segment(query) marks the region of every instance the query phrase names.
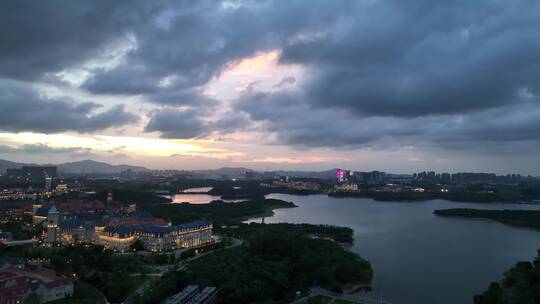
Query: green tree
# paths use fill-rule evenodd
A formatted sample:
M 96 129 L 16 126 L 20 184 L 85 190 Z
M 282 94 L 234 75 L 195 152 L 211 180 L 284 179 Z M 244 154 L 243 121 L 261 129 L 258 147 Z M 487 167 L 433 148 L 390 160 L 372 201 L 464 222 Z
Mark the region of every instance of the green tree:
M 41 301 L 41 299 L 40 295 L 34 292 L 32 292 L 24 299 L 23 303 L 26 304 L 39 304 Z
M 138 251 L 145 250 L 144 244 L 143 244 L 141 240 L 137 239 L 130 247 L 130 250 L 133 251 Z

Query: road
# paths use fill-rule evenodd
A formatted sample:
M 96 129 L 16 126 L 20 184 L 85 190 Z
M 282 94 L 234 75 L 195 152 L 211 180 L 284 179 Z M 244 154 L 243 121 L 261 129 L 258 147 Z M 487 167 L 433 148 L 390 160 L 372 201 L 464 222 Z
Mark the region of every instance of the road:
M 184 261 L 180 262 L 180 263 L 179 267 L 175 270 L 180 271 L 184 270 L 191 261 L 195 260 L 210 254 L 214 252 L 214 250 L 212 250 L 189 258 Z M 237 247 L 243 244 L 243 241 L 239 239 L 233 238 L 232 239 L 232 244 L 228 246 L 224 247 L 224 249 L 228 249 L 232 248 Z
M 124 304 L 129 304 L 133 302 L 133 298 L 138 295 L 142 295 L 144 291 L 144 289 L 148 287 L 154 280 L 154 278 L 158 278 L 161 277 L 170 270 L 172 266 L 171 265 L 168 265 L 164 266 L 156 266 L 153 268 L 159 271 L 157 273 L 153 273 L 147 274 L 145 275 L 149 278 L 143 283 L 131 294 L 121 303 Z
M 379 300 L 364 294 L 358 293 L 351 294 L 335 293 L 324 289 L 319 287 L 312 287 L 308 295 L 293 302 L 290 304 L 295 304 L 306 303 L 307 299 L 320 295 L 337 299 L 341 299 L 349 301 L 356 303 L 365 304 L 391 304 L 390 302 L 384 301 Z

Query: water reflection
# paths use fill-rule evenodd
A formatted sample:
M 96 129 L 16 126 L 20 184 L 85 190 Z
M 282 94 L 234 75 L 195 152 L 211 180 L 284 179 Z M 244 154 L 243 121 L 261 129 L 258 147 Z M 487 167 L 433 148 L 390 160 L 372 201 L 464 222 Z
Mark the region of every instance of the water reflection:
M 213 187 L 200 187 L 198 188 L 191 188 L 183 190 L 182 192 L 177 194 L 172 197 L 172 203 L 179 203 L 202 204 L 207 204 L 212 201 L 219 200 L 230 203 L 241 201 L 242 200 L 222 200 L 220 196 L 216 196 L 207 194 L 202 194 L 209 192 Z

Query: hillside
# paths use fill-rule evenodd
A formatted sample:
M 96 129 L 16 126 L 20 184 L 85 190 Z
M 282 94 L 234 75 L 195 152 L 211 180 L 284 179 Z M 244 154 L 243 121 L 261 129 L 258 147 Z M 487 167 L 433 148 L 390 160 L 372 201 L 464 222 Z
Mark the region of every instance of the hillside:
M 6 172 L 6 169 L 15 169 L 20 168 L 25 164 L 19 163 L 18 163 L 0 159 L 0 173 L 2 173 Z
M 119 173 L 126 170 L 130 169 L 135 172 L 148 171 L 149 169 L 142 167 L 138 166 L 122 165 L 113 165 L 102 162 L 100 162 L 89 160 L 85 160 L 81 161 L 58 164 L 40 164 L 46 166 L 57 166 L 59 172 L 64 173 L 80 174 L 91 173 L 108 174 Z M 0 174 L 6 172 L 6 169 L 16 169 L 29 164 L 19 163 L 0 159 Z M 30 164 L 34 166 L 39 166 L 39 164 Z
M 135 172 L 148 171 L 148 169 L 143 167 L 138 166 L 122 165 L 113 165 L 102 162 L 100 162 L 89 160 L 82 160 L 84 161 L 72 162 L 68 163 L 58 164 L 58 172 L 78 174 L 87 173 L 96 173 L 107 174 L 118 173 L 130 169 Z

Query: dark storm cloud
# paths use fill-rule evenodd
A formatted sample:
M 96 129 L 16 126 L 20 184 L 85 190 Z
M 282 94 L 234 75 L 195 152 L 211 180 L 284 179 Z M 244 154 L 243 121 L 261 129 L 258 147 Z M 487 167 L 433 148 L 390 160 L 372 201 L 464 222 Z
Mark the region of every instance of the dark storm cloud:
M 290 76 L 289 77 L 285 77 L 278 83 L 273 86 L 275 88 L 281 88 L 288 85 L 292 85 L 296 83 L 296 79 L 294 77 Z
M 137 121 L 138 117 L 125 111 L 124 106 L 116 106 L 108 110 L 102 111 L 98 113 L 93 112 L 102 106 L 91 102 L 77 103 L 67 99 L 55 99 L 46 97 L 41 95 L 26 84 L 18 82 L 5 80 L 0 80 L 0 104 L 2 111 L 0 111 L 0 130 L 15 132 L 26 131 L 32 131 L 49 133 L 65 131 L 90 132 L 101 130 L 111 127 L 122 126 L 128 123 Z
M 7 78 L 37 79 L 48 73 L 57 72 L 98 56 L 109 45 L 128 34 L 134 38 L 134 45 L 116 66 L 90 69 L 90 77 L 80 86 L 93 94 L 140 95 L 145 100 L 166 107 L 152 114 L 145 130 L 170 138 L 193 138 L 241 130 L 250 125 L 245 116 L 276 135 L 280 143 L 303 146 L 368 146 L 422 144 L 443 147 L 471 147 L 481 142 L 536 142 L 540 140 L 539 112 L 540 66 L 540 2 L 531 0 L 430 1 L 426 0 L 350 1 L 268 1 L 217 2 L 213 1 L 163 2 L 146 1 L 54 2 L 46 4 L 21 1 L 0 5 L 0 74 Z M 284 78 L 271 92 L 246 91 L 236 102 L 232 113 L 218 100 L 203 95 L 205 85 L 230 65 L 256 52 L 282 49 L 281 64 L 300 64 L 306 70 L 300 82 L 291 77 Z M 132 119 L 121 107 L 92 116 L 96 104 L 44 100 L 32 95 L 27 109 L 39 100 L 46 113 L 60 113 L 65 118 L 47 122 L 38 111 L 16 114 L 23 119 L 0 121 L 0 127 L 9 130 L 23 129 L 56 131 L 63 130 L 98 130 L 116 118 L 115 126 Z M 1 102 L 1 107 L 18 109 L 17 104 Z M 188 106 L 188 110 L 180 111 L 169 106 Z M 209 119 L 213 111 L 227 114 Z
M 385 137 L 407 137 L 422 134 L 422 128 L 407 122 L 407 128 L 403 128 L 402 120 L 394 118 L 380 118 L 376 117 L 359 119 L 344 111 L 339 110 L 317 109 L 311 109 L 308 104 L 301 102 L 305 97 L 299 92 L 288 91 L 275 93 L 251 92 L 244 93 L 234 106 L 237 110 L 249 114 L 251 120 L 263 123 L 265 130 L 276 133 L 280 144 L 315 147 L 328 146 L 339 146 L 352 148 L 371 145 Z
M 309 102 L 315 107 L 346 109 L 360 116 L 387 116 L 414 117 L 435 114 L 449 114 L 470 112 L 528 101 L 521 93 L 525 90 L 532 94 L 538 94 L 540 73 L 540 3 L 536 1 L 519 1 L 515 2 L 497 1 L 448 1 L 444 2 L 422 1 L 375 1 L 358 9 L 348 17 L 330 26 L 328 31 L 308 39 L 301 40 L 286 46 L 281 59 L 282 63 L 298 63 L 312 67 L 308 73 L 309 77 L 302 87 Z
M 181 111 L 174 109 L 164 109 L 154 113 L 145 128 L 145 132 L 153 132 L 157 131 L 161 133 L 161 137 L 166 138 L 185 139 L 194 138 L 200 136 L 206 132 L 206 125 L 199 117 L 198 119 L 199 114 L 192 110 Z
M 347 111 L 334 109 L 314 109 L 304 102 L 305 96 L 297 91 L 283 91 L 274 93 L 246 91 L 234 105 L 237 110 L 248 114 L 251 120 L 261 123 L 267 131 L 276 133 L 280 144 L 314 147 L 329 146 L 348 148 L 368 147 L 380 149 L 396 146 L 414 146 L 418 145 L 454 149 L 477 149 L 481 146 L 488 148 L 494 152 L 498 150 L 508 150 L 507 144 L 519 143 L 520 147 L 536 146 L 540 139 L 540 108 L 535 105 L 514 105 L 467 114 L 434 115 L 410 118 L 406 117 L 382 117 L 376 116 L 359 118 Z
M 222 118 L 215 120 L 204 120 L 200 118 L 209 114 L 208 110 L 203 113 L 201 108 L 190 108 L 186 110 L 182 110 L 165 108 L 165 109 L 152 113 L 151 117 L 145 128 L 145 132 L 159 132 L 162 138 L 187 139 L 201 137 L 211 133 L 220 134 L 230 133 L 245 128 L 249 125 L 249 119 L 243 114 L 229 112 L 224 114 Z
M 156 13 L 151 26 L 140 28 L 135 34 L 137 41 L 137 48 L 129 53 L 122 64 L 113 69 L 98 71 L 82 86 L 94 93 L 103 94 L 148 94 L 152 101 L 167 104 L 197 104 L 201 96 L 193 89 L 203 85 L 219 74 L 232 63 L 261 51 L 279 49 L 296 35 L 305 32 L 318 31 L 326 28 L 325 21 L 332 23 L 346 6 L 346 2 L 317 2 L 316 7 L 306 7 L 304 2 L 287 2 L 275 1 L 257 2 L 253 1 L 239 2 L 237 7 L 213 1 L 196 1 L 187 5 L 175 3 Z M 192 100 L 183 98 L 184 92 L 195 93 Z M 156 91 L 174 98 L 156 98 Z M 323 9 L 327 14 L 318 17 L 317 9 Z M 161 82 L 168 77 L 169 82 L 168 86 L 160 86 Z M 304 16 L 298 19 L 297 14 Z
M 479 144 L 497 150 L 503 142 L 519 142 L 521 147 L 535 146 L 540 139 L 540 100 L 538 95 L 540 82 L 540 41 L 536 38 L 540 33 L 540 3 L 532 1 L 521 1 L 510 3 L 502 1 L 446 2 L 418 1 L 377 1 L 360 5 L 328 26 L 327 30 L 297 39 L 284 46 L 280 63 L 301 64 L 307 68 L 305 80 L 294 90 L 280 90 L 272 92 L 245 92 L 236 104 L 236 108 L 249 114 L 254 121 L 263 123 L 267 130 L 276 133 L 279 142 L 290 145 L 313 146 L 381 147 L 411 145 L 422 145 L 446 148 L 475 149 Z
M 105 45 L 123 36 L 132 30 L 134 25 L 143 26 L 148 19 L 153 13 L 153 7 L 159 6 L 157 1 L 148 2 L 144 1 L 108 1 L 104 0 L 90 1 L 56 1 L 40 2 L 23 0 L 2 2 L 0 6 L 0 35 L 2 43 L 0 45 L 0 76 L 19 79 L 33 79 L 40 78 L 45 73 L 56 72 L 80 63 L 101 53 Z
M 206 105 L 198 92 L 193 93 L 192 89 L 201 86 L 220 73 L 230 62 L 252 55 L 257 51 L 280 48 L 284 51 L 279 62 L 301 64 L 307 68 L 307 78 L 299 86 L 300 91 L 289 103 L 302 104 L 299 109 L 267 121 L 269 128 L 290 144 L 327 145 L 333 141 L 363 144 L 385 137 L 397 136 L 403 133 L 428 136 L 430 132 L 421 128 L 452 124 L 455 115 L 467 115 L 516 104 L 536 104 L 540 75 L 540 40 L 536 38 L 540 32 L 540 5 L 533 1 L 516 1 L 436 2 L 417 0 L 413 1 L 327 2 L 313 2 L 308 5 L 303 2 L 251 2 L 236 9 L 229 9 L 204 2 L 188 7 L 171 7 L 169 13 L 156 17 L 157 25 L 136 33 L 138 48 L 128 55 L 125 63 L 112 70 L 99 72 L 84 86 L 97 93 L 147 94 L 154 103 Z M 333 125 L 314 128 L 321 119 L 332 119 L 333 114 L 323 114 L 315 109 L 334 109 L 338 112 L 349 111 L 344 122 L 338 114 Z M 254 108 L 262 115 L 273 116 L 282 101 L 281 92 L 274 92 L 266 113 Z M 475 138 L 474 124 L 451 128 L 460 139 Z M 167 87 L 160 87 L 160 82 L 168 76 L 170 81 Z M 292 78 L 286 78 L 277 89 L 283 84 L 293 84 Z M 291 117 L 287 124 L 282 123 L 286 117 Z M 429 126 L 431 120 L 436 121 L 436 126 Z M 173 129 L 163 135 L 172 135 Z

